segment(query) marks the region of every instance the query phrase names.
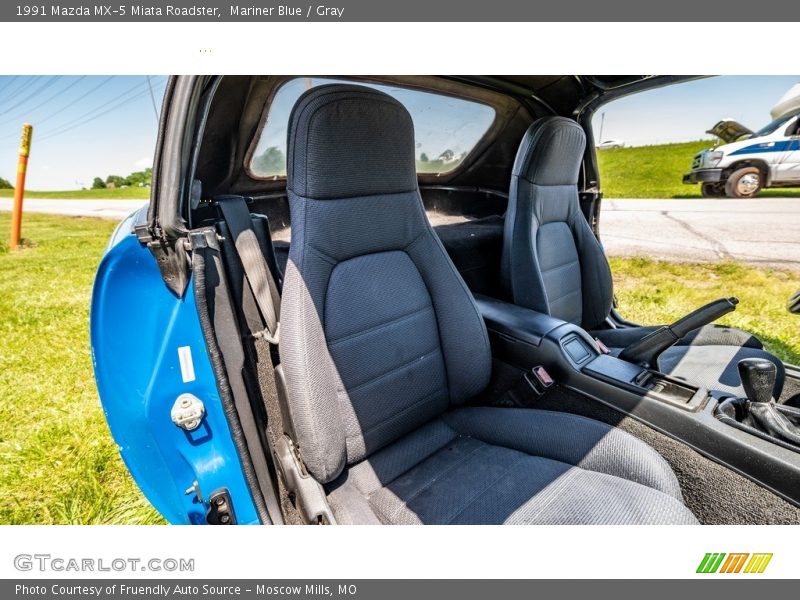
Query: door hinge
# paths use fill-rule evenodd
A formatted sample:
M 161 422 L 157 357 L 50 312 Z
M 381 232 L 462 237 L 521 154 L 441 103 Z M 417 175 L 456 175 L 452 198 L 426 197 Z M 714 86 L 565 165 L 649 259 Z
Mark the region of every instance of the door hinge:
M 169 289 L 178 297 L 182 297 L 188 284 L 189 279 L 190 265 L 188 257 L 185 238 L 179 238 L 175 240 L 166 239 L 159 231 L 150 228 L 148 224 L 142 224 L 134 227 L 134 232 L 141 244 L 146 245 L 155 258 L 163 280 Z
M 209 525 L 232 525 L 236 524 L 236 520 L 230 496 L 227 490 L 223 488 L 212 493 L 209 499 L 209 508 L 207 512 L 206 519 Z

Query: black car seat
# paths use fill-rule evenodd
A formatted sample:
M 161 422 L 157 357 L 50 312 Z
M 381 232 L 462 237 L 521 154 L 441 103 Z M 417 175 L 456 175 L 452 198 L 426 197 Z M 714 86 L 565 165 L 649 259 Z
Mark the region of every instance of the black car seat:
M 414 133 L 410 115 L 399 102 L 379 91 L 352 85 L 326 85 L 307 91 L 297 102 L 291 114 L 288 136 L 288 189 L 292 226 L 290 251 L 283 288 L 280 355 L 286 381 L 287 415 L 294 443 L 307 473 L 322 486 L 337 523 L 379 523 L 693 524 L 697 521 L 683 503 L 677 479 L 664 459 L 646 444 L 621 431 L 582 417 L 555 412 L 464 406 L 489 382 L 491 357 L 485 326 L 471 295 L 430 226 L 419 195 L 414 158 Z
M 614 329 L 603 329 L 611 311 L 613 295 L 611 272 L 603 249 L 580 210 L 578 192 L 578 180 L 586 143 L 585 132 L 575 121 L 561 117 L 545 117 L 533 123 L 523 137 L 513 168 L 504 231 L 501 277 L 506 294 L 513 303 L 583 326 L 616 354 L 653 331 L 656 327 L 625 327 Z M 657 365 L 660 371 L 711 390 L 743 396 L 744 392 L 737 370 L 737 362 L 744 358 L 768 358 L 779 367 L 774 393 L 777 399 L 782 389 L 785 370 L 780 360 L 763 350 L 761 343 L 754 336 L 735 328 L 710 325 L 696 330 L 660 355 Z

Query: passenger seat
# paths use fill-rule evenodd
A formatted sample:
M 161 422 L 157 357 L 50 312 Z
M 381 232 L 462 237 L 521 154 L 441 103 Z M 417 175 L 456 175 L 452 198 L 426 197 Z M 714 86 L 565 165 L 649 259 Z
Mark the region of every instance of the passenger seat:
M 578 192 L 578 179 L 586 145 L 585 132 L 574 120 L 561 117 L 545 117 L 533 123 L 523 137 L 513 168 L 504 231 L 501 277 L 507 297 L 516 304 L 581 326 L 603 342 L 615 354 L 654 331 L 656 327 L 603 328 L 611 312 L 613 295 L 611 272 L 603 249 L 580 210 Z M 774 392 L 776 399 L 782 391 L 785 370 L 781 361 L 764 350 L 760 341 L 750 334 L 735 328 L 711 325 L 695 331 L 661 354 L 657 363 L 660 371 L 707 389 L 740 396 L 745 396 L 737 370 L 738 361 L 745 358 L 766 358 L 776 364 L 778 371 Z
M 472 297 L 427 221 L 417 186 L 412 119 L 401 103 L 378 91 L 350 84 L 315 87 L 301 96 L 291 113 L 288 136 L 288 186 L 292 233 L 282 301 L 280 354 L 287 387 L 288 428 L 308 474 L 322 485 L 337 523 L 364 524 L 693 524 L 697 522 L 682 500 L 677 479 L 663 458 L 647 445 L 624 432 L 582 417 L 555 412 L 464 406 L 490 382 L 491 354 L 485 326 Z

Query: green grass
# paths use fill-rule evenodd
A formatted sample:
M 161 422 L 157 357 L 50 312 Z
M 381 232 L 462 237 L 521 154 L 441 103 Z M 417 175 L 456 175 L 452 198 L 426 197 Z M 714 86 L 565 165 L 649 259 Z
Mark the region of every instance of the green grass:
M 4 242 L 0 250 L 0 429 L 0 524 L 51 523 L 158 523 L 162 520 L 139 491 L 123 465 L 102 414 L 93 377 L 89 345 L 88 318 L 91 286 L 96 267 L 115 223 L 103 220 L 31 215 L 24 217 L 25 249 L 10 252 Z M 0 212 L 0 233 L 5 241 L 9 226 L 9 214 Z
M 614 149 L 602 149 L 597 152 L 602 188 L 605 198 L 701 198 L 700 186 L 683 184 L 682 176 L 690 171 L 692 159 L 696 153 L 713 145 L 711 139 L 692 142 Z M 774 189 L 761 191 L 760 197 L 791 197 L 800 195 L 800 189 Z
M 649 325 L 669 323 L 710 301 L 723 297 L 736 296 L 740 301 L 736 311 L 722 318 L 719 322 L 742 328 L 754 334 L 764 342 L 766 348 L 786 362 L 800 365 L 800 316 L 789 313 L 785 307 L 786 301 L 800 286 L 800 278 L 796 272 L 752 267 L 731 262 L 702 264 L 679 264 L 655 261 L 643 258 L 612 258 L 610 261 L 621 314 L 629 320 Z
M 150 195 L 150 188 L 128 187 L 130 188 L 97 189 L 52 191 L 42 191 L 26 190 L 24 198 L 44 199 L 149 199 Z M 15 191 L 8 189 L 0 189 L 0 198 L 12 198 Z

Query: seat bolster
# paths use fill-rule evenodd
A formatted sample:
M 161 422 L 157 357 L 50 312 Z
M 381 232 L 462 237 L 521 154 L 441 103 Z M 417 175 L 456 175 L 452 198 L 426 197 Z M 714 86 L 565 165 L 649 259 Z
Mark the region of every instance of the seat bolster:
M 489 383 L 491 375 L 491 349 L 485 324 L 473 297 L 432 228 L 427 224 L 426 232 L 405 249 L 414 262 L 426 285 L 435 309 L 443 357 L 446 363 L 449 397 L 451 404 L 462 404 L 468 399 L 480 393 Z M 420 201 L 416 204 L 421 222 L 425 217 L 422 205 Z
M 700 328 L 692 332 L 677 342 L 676 346 L 701 346 L 720 345 L 744 347 L 759 349 L 763 348 L 761 342 L 751 334 L 740 329 L 716 324 L 712 324 Z M 599 339 L 609 348 L 624 348 L 656 330 L 658 326 L 639 326 L 614 329 L 591 330 L 591 334 Z
M 758 349 L 763 349 L 763 345 L 758 338 L 747 332 L 738 328 L 715 324 L 711 324 L 700 328 L 690 333 L 679 341 L 677 345 L 706 346 L 722 345 Z
M 535 213 L 533 203 L 533 184 L 520 176 L 512 176 L 510 184 L 509 201 L 504 223 L 503 247 L 501 261 L 501 281 L 504 293 L 507 299 L 516 304 L 546 314 L 550 314 L 547 295 L 538 262 L 536 236 L 540 223 Z
M 699 346 L 695 345 L 683 346 L 676 345 L 663 352 L 658 359 L 659 370 L 677 379 L 681 379 L 695 386 L 701 386 L 711 390 L 741 397 L 745 395 L 738 372 L 738 362 L 743 359 L 752 358 L 768 359 L 776 365 L 777 370 L 773 396 L 779 398 L 783 389 L 785 378 L 785 367 L 779 359 L 764 350 L 746 347 L 717 345 Z
M 383 524 L 374 511 L 367 497 L 344 475 L 341 482 L 327 496 L 330 505 L 338 525 L 379 525 Z
M 532 455 L 548 458 L 587 470 L 614 476 L 629 480 L 662 492 L 682 501 L 679 483 L 667 462 L 651 447 L 631 435 L 594 420 L 566 413 L 527 409 L 497 409 L 482 407 L 472 407 L 455 410 L 444 415 L 445 422 L 461 435 L 475 438 L 489 444 L 502 446 Z
M 570 225 L 580 261 L 582 285 L 582 326 L 588 329 L 596 327 L 604 322 L 610 313 L 613 303 L 613 286 L 611 270 L 603 248 L 586 219 L 580 211 L 577 195 L 570 204 Z

